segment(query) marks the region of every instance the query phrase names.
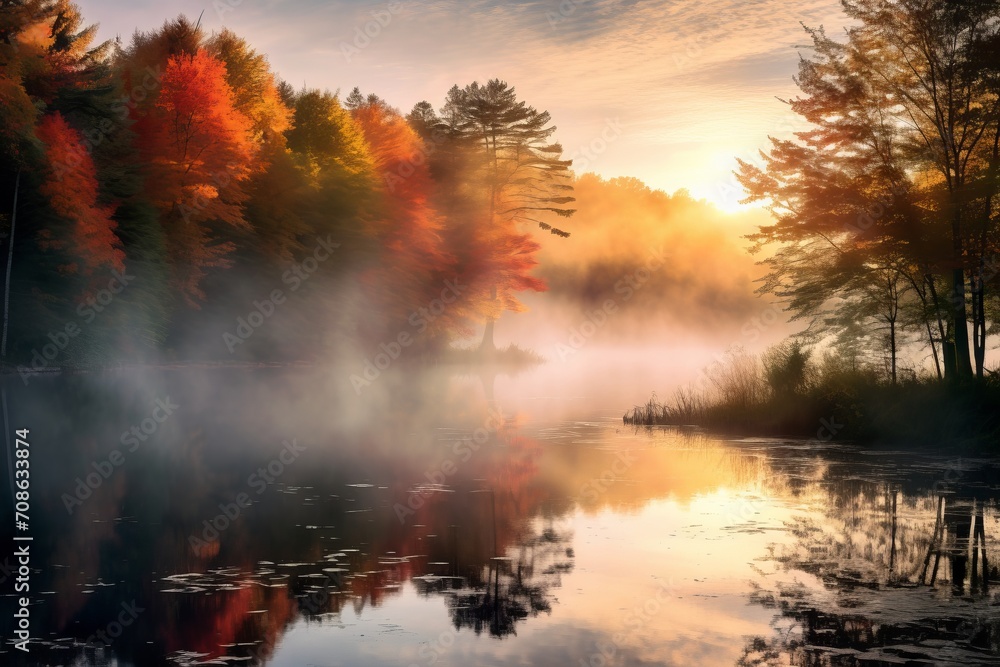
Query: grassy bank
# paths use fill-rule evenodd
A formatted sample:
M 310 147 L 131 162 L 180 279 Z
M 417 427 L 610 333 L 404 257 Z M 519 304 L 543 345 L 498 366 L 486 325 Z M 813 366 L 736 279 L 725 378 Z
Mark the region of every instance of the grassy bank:
M 787 344 L 758 358 L 739 351 L 730 353 L 726 361 L 711 369 L 700 384 L 677 391 L 671 400 L 661 401 L 654 395 L 646 404 L 635 407 L 623 416 L 624 423 L 634 425 L 697 425 L 710 430 L 744 435 L 797 437 L 852 441 L 876 445 L 929 448 L 944 450 L 968 449 L 1000 451 L 1000 385 L 995 374 L 968 386 L 954 386 L 937 379 L 913 377 L 893 384 L 875 368 L 858 366 L 828 357 L 814 363 L 803 349 Z

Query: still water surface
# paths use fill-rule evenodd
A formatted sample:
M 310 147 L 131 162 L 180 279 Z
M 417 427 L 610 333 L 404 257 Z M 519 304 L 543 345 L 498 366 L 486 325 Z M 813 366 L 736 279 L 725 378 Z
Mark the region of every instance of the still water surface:
M 765 665 L 1000 664 L 998 513 L 1000 470 L 995 460 L 868 451 L 846 443 L 714 437 L 692 429 L 631 429 L 619 421 L 625 404 L 599 379 L 554 390 L 544 377 L 428 374 L 419 381 L 391 377 L 357 397 L 343 381 L 308 369 L 188 370 L 37 379 L 8 393 L 13 428 L 32 428 L 32 653 L 12 649 L 12 581 L 4 581 L 1 663 L 23 665 L 277 665 L 331 667 L 341 665 Z M 10 546 L 13 532 L 5 519 L 1 543 Z

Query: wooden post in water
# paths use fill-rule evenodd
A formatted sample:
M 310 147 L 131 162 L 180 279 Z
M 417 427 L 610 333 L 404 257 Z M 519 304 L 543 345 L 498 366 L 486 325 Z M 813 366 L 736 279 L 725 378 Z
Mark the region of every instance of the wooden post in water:
M 938 534 L 941 527 L 944 505 L 944 497 L 939 495 L 938 501 L 936 517 L 934 529 L 931 541 L 923 565 L 919 581 L 922 585 L 925 582 L 928 568 L 930 563 L 931 556 L 936 552 L 938 541 Z M 935 560 L 935 575 L 937 567 L 937 560 Z
M 893 579 L 896 549 L 897 515 L 897 498 L 898 492 L 893 488 L 892 493 L 891 516 L 891 545 L 890 550 L 889 577 L 890 583 Z
M 935 536 L 937 540 L 934 545 L 934 563 L 930 581 L 931 586 L 935 585 L 941 555 L 941 551 L 946 540 L 947 532 L 947 526 L 944 521 L 946 507 L 945 505 L 944 496 L 941 496 L 939 502 L 939 513 L 938 522 L 940 526 L 940 534 L 936 532 Z
M 493 546 L 494 558 L 498 556 L 497 549 L 497 535 L 496 512 L 495 493 L 495 489 L 491 488 L 490 490 L 491 500 L 491 509 L 493 528 Z
M 969 566 L 971 559 L 973 543 L 973 538 L 976 522 L 976 509 L 977 503 L 973 499 L 968 520 L 961 511 L 955 519 L 955 544 L 951 552 L 951 583 L 956 592 L 965 593 L 965 582 L 969 577 Z
M 458 538 L 458 526 L 453 524 L 449 526 L 452 547 L 451 570 L 451 576 L 459 576 L 459 568 L 458 561 L 459 557 Z
M 937 576 L 941 554 L 943 546 L 947 539 L 947 525 L 942 524 L 940 544 L 935 551 L 934 563 L 930 581 L 930 585 L 934 586 Z
M 973 560 L 973 572 L 972 591 L 976 589 L 976 579 L 979 574 L 976 558 L 980 551 L 982 560 L 981 571 L 981 581 L 980 590 L 985 595 L 989 593 L 989 573 L 987 559 L 985 532 L 985 505 L 979 509 L 973 539 L 974 543 Z
M 974 593 L 979 587 L 979 577 L 978 566 L 979 548 L 980 516 L 976 513 L 974 500 L 973 511 L 973 523 L 972 532 L 970 536 L 971 558 L 972 567 L 971 568 L 970 593 Z

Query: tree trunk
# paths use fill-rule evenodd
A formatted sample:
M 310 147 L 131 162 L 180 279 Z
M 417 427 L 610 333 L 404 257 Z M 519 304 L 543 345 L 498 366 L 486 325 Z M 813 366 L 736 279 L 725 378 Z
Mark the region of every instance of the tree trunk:
M 890 321 L 890 338 L 891 360 L 891 383 L 894 387 L 897 383 L 897 355 L 896 332 L 896 323 L 894 319 Z
M 925 319 L 925 326 L 929 344 L 931 348 L 937 377 L 938 381 L 942 379 L 942 370 L 937 348 L 929 320 Z
M 984 373 L 984 366 L 986 346 L 986 325 L 984 291 L 985 287 L 982 278 L 982 268 L 978 276 L 970 278 L 971 296 L 971 306 L 973 325 L 972 341 L 973 345 L 973 354 L 975 362 L 975 372 L 976 378 L 982 380 Z
M 973 376 L 969 344 L 969 331 L 967 319 L 964 272 L 962 268 L 954 268 L 952 275 L 952 327 L 954 340 L 955 360 L 955 368 L 958 381 L 970 380 Z
M 495 319 L 491 318 L 487 320 L 482 341 L 479 348 L 481 352 L 491 353 L 496 351 L 494 337 Z M 496 302 L 497 296 L 497 290 L 495 285 L 491 287 L 491 300 Z
M 953 342 L 945 340 L 942 344 L 942 355 L 944 362 L 945 380 L 949 382 L 955 382 L 957 378 L 956 363 L 955 346 Z
M 993 202 L 997 189 L 1000 172 L 1000 123 L 994 130 L 993 143 L 987 178 L 987 190 L 984 197 L 985 205 L 979 236 L 979 246 L 976 251 L 979 258 L 977 276 L 970 276 L 970 285 L 972 290 L 973 336 L 973 351 L 975 362 L 976 377 L 980 380 L 984 377 L 984 366 L 986 346 L 985 281 L 984 263 L 987 253 L 987 247 L 993 221 Z
M 946 347 L 948 335 L 944 327 L 944 320 L 941 319 L 941 300 L 938 296 L 937 289 L 934 285 L 934 274 L 928 273 L 923 276 L 927 281 L 927 288 L 931 295 L 931 301 L 934 305 L 934 314 L 937 319 L 938 327 L 938 335 L 941 342 L 941 359 L 944 366 L 944 380 L 951 380 L 954 374 L 955 358 L 955 350 L 950 347 Z M 947 370 L 951 368 L 951 375 Z
M 495 320 L 489 319 L 486 323 L 483 338 L 479 347 L 480 350 L 486 352 L 495 351 L 494 334 L 494 330 Z
M 942 345 L 941 358 L 945 357 L 945 353 L 944 345 L 946 338 L 944 324 L 941 318 L 941 312 L 940 301 L 934 283 L 934 276 L 929 272 L 924 274 L 924 277 L 934 310 L 935 317 L 937 324 L 939 339 Z M 930 329 L 930 322 L 927 323 L 929 337 L 934 355 L 937 371 L 938 379 L 942 379 L 942 365 L 938 358 L 937 352 L 934 346 L 934 339 Z M 947 377 L 946 371 L 944 376 Z
M 16 176 L 11 221 L 11 226 L 8 241 L 8 255 L 4 288 L 4 308 L 3 317 L 2 340 L 0 340 L 0 365 L 6 362 L 6 347 L 8 330 L 9 314 L 9 304 L 11 273 L 14 245 L 14 238 L 16 219 L 16 212 L 20 178 L 21 172 L 19 168 Z

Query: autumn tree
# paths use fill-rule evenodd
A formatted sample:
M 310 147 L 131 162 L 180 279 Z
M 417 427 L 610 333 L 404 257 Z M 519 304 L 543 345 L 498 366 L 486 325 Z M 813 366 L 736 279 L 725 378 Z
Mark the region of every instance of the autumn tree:
M 35 131 L 38 137 L 45 145 L 49 164 L 48 174 L 40 189 L 56 213 L 72 223 L 72 230 L 68 239 L 45 239 L 45 244 L 63 248 L 70 247 L 79 260 L 64 267 L 68 272 L 92 275 L 98 267 L 103 266 L 120 271 L 124 269 L 124 253 L 115 231 L 116 224 L 113 220 L 114 207 L 98 203 L 98 185 L 94 165 L 81 140 L 79 133 L 69 126 L 58 112 L 44 118 Z
M 44 67 L 44 61 L 48 40 L 38 34 L 45 4 L 42 0 L 12 3 L 0 14 L 0 98 L 4 111 L 0 118 L 0 153 L 6 161 L 14 162 L 19 159 L 26 148 L 24 144 L 32 130 L 39 111 L 27 89 L 26 81 L 34 72 Z
M 998 10 L 994 2 L 911 1 L 895 3 L 883 1 L 846 4 L 848 15 L 863 22 L 857 33 L 858 51 L 874 75 L 880 93 L 896 101 L 897 117 L 908 121 L 899 134 L 900 143 L 915 157 L 916 168 L 927 174 L 927 188 L 940 193 L 935 211 L 939 225 L 946 229 L 951 254 L 940 267 L 951 280 L 950 317 L 958 377 L 969 377 L 973 371 L 969 351 L 969 305 L 967 292 L 973 296 L 973 307 L 982 288 L 988 252 L 996 234 L 992 203 L 996 190 L 1000 120 L 1000 98 L 997 94 L 1000 74 Z M 974 337 L 976 374 L 981 377 L 985 339 Z M 974 329 L 986 329 L 980 310 L 972 309 Z
M 13 315 L 12 342 L 25 356 L 45 332 L 79 318 L 78 307 L 118 270 L 137 275 L 136 248 L 156 245 L 141 204 L 133 195 L 134 172 L 125 156 L 133 153 L 118 104 L 120 93 L 109 61 L 110 43 L 94 44 L 95 26 L 86 26 L 76 6 L 64 0 L 53 2 L 9 2 L 0 13 L 0 92 L 5 106 L 0 123 L 0 169 L 4 174 L 3 182 L 20 186 L 16 212 L 11 190 L 0 194 L 6 222 L 18 221 L 17 229 L 5 229 L 4 255 L 16 259 L 8 268 L 11 311 Z M 131 339 L 156 344 L 164 313 L 159 306 L 155 279 L 140 271 L 146 280 L 120 296 L 65 349 L 57 363 L 109 357 L 110 351 L 125 352 Z M 144 302 L 136 317 L 125 317 L 135 299 Z
M 486 326 L 481 348 L 494 350 L 493 334 L 495 322 L 504 310 L 518 311 L 524 308 L 516 296 L 519 291 L 544 289 L 544 283 L 530 275 L 538 245 L 522 228 L 529 224 L 560 236 L 570 235 L 547 221 L 545 217 L 569 217 L 575 211 L 565 206 L 573 201 L 569 171 L 570 161 L 560 159 L 562 147 L 549 141 L 555 130 L 548 112 L 541 112 L 517 99 L 515 88 L 495 78 L 484 85 L 473 83 L 464 88 L 452 87 L 441 111 L 441 120 L 451 141 L 470 158 L 464 165 L 469 170 L 464 176 L 476 205 L 476 244 L 481 250 L 481 261 L 489 280 L 489 295 L 485 305 Z M 424 107 L 415 111 L 423 120 L 431 120 Z
M 843 43 L 828 37 L 822 30 L 810 30 L 814 55 L 801 61 L 798 83 L 804 94 L 789 102 L 792 109 L 812 127 L 789 140 L 774 139 L 761 167 L 741 161 L 739 176 L 752 201 L 769 201 L 776 222 L 753 237 L 758 245 L 777 244 L 777 250 L 766 262 L 772 270 L 762 289 L 785 298 L 795 316 L 812 316 L 838 301 L 848 303 L 868 290 L 860 276 L 898 272 L 908 285 L 907 297 L 919 299 L 926 319 L 922 324 L 936 360 L 935 338 L 940 344 L 944 366 L 960 378 L 971 377 L 968 294 L 980 289 L 985 264 L 996 239 L 993 206 L 1000 98 L 996 95 L 998 27 L 996 12 L 989 3 L 921 0 L 843 2 L 846 13 L 858 22 Z M 974 311 L 976 331 L 986 330 L 981 311 Z M 982 375 L 981 355 L 976 354 L 976 371 Z
M 160 211 L 172 263 L 174 285 L 189 305 L 194 306 L 204 297 L 200 284 L 208 268 L 228 266 L 226 257 L 234 248 L 232 242 L 216 242 L 212 226 L 221 223 L 239 228 L 248 226 L 242 208 L 247 196 L 244 185 L 256 168 L 257 151 L 252 139 L 252 127 L 248 118 L 236 109 L 232 91 L 227 82 L 225 66 L 202 48 L 192 54 L 182 53 L 169 57 L 164 69 L 160 89 L 153 105 L 141 110 L 136 125 L 141 154 L 148 167 L 148 191 L 151 200 Z
M 900 352 L 904 343 L 904 325 L 909 324 L 905 317 L 907 301 L 911 294 L 912 288 L 899 266 L 889 265 L 853 271 L 847 284 L 843 286 L 842 295 L 824 322 L 825 329 L 833 334 L 841 345 L 849 344 L 860 350 L 873 350 L 875 354 L 882 353 L 885 360 L 885 375 L 893 386 L 897 383 Z
M 261 284 L 272 285 L 322 242 L 344 248 L 287 301 L 288 330 L 304 332 L 295 342 L 366 334 L 348 291 L 331 287 L 359 277 L 387 319 L 397 321 L 438 296 L 447 279 L 463 285 L 463 299 L 434 321 L 433 342 L 470 329 L 469 322 L 487 322 L 484 346 L 493 347 L 493 323 L 504 310 L 520 310 L 519 292 L 545 288 L 531 273 L 538 246 L 529 226 L 567 236 L 553 221 L 572 214 L 567 161 L 561 160 L 548 114 L 529 107 L 502 81 L 453 89 L 440 115 L 426 102 L 405 118 L 378 97 L 293 89 L 274 75 L 265 56 L 227 29 L 208 37 L 198 24 L 182 16 L 148 32 L 136 32 L 130 42 L 94 44 L 95 26 L 88 26 L 70 0 L 10 0 L 0 11 L 0 169 L 8 186 L 0 195 L 0 233 L 7 234 L 4 254 L 20 262 L 9 287 L 23 327 L 14 333 L 20 352 L 33 349 L 32 337 L 72 318 L 90 283 L 116 270 L 137 277 L 88 330 L 85 347 L 103 350 L 95 358 L 155 349 L 166 341 L 174 349 L 199 326 L 176 302 L 201 310 L 202 319 L 227 319 Z M 32 223 L 28 233 L 12 234 L 16 211 Z
M 415 104 L 406 118 L 407 121 L 411 126 L 423 140 L 427 141 L 431 139 L 435 129 L 439 127 L 441 122 L 436 113 L 432 105 L 426 101 L 422 101 Z
M 339 234 L 355 237 L 363 232 L 358 216 L 369 200 L 373 178 L 373 165 L 363 133 L 357 123 L 335 94 L 315 90 L 303 90 L 295 96 L 293 126 L 286 133 L 288 144 L 314 193 L 308 219 L 313 231 L 321 232 L 335 231 Z
M 236 237 L 238 252 L 247 255 L 247 263 L 254 263 L 258 257 L 286 262 L 293 260 L 294 253 L 302 249 L 301 238 L 309 232 L 308 227 L 297 211 L 296 198 L 301 195 L 299 174 L 287 145 L 285 134 L 291 128 L 293 111 L 282 96 L 277 78 L 271 70 L 267 58 L 250 47 L 246 41 L 225 28 L 207 41 L 206 50 L 225 65 L 227 83 L 232 91 L 234 108 L 249 120 L 252 139 L 258 150 L 258 166 L 247 184 L 246 217 L 253 227 Z
M 432 203 L 434 186 L 427 161 L 422 158 L 423 144 L 418 134 L 401 114 L 375 95 L 362 96 L 357 87 L 345 101 L 368 144 L 379 194 L 379 203 L 373 211 L 372 229 L 380 250 L 376 265 L 367 273 L 379 311 L 383 318 L 382 326 L 405 323 L 409 314 L 439 297 L 445 280 L 455 280 L 454 260 L 443 246 L 443 219 Z M 433 323 L 427 338 L 440 338 L 461 327 L 464 321 L 466 299 L 461 299 Z

